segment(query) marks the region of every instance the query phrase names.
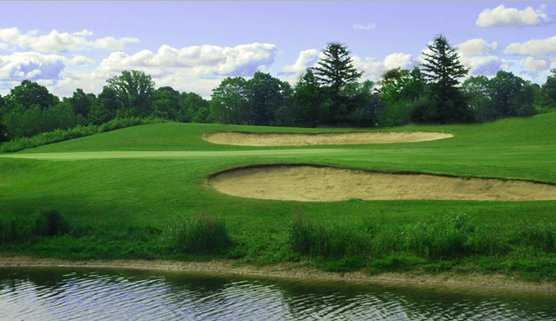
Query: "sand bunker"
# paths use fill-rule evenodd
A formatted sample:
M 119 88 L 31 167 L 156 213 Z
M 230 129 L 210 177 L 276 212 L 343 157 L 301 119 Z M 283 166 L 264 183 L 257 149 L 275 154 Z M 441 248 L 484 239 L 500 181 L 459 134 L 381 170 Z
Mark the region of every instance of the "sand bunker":
M 217 144 L 221 144 L 247 146 L 293 146 L 316 145 L 353 144 L 377 144 L 400 143 L 429 141 L 449 138 L 453 137 L 453 134 L 433 132 L 375 132 L 371 133 L 367 132 L 351 133 L 323 134 L 273 134 L 251 133 L 226 132 L 203 135 L 203 137 L 206 141 Z
M 545 184 L 512 180 L 507 181 L 495 179 L 461 178 L 419 174 L 394 174 L 378 173 L 325 167 L 303 166 L 264 166 L 258 167 L 238 169 L 220 173 L 210 178 L 209 183 L 217 190 L 226 194 L 241 197 L 261 199 L 307 201 L 338 201 L 351 199 L 374 200 L 488 200 L 513 201 L 536 200 L 556 200 L 556 186 Z

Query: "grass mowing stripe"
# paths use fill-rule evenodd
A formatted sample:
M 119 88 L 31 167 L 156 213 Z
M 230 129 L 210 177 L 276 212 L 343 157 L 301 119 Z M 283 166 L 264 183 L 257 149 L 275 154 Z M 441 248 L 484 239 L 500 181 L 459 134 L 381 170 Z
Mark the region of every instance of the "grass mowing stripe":
M 171 158 L 202 158 L 225 157 L 262 156 L 293 156 L 298 155 L 343 154 L 354 154 L 354 151 L 339 149 L 283 149 L 279 150 L 255 150 L 233 151 L 109 151 L 87 152 L 64 152 L 42 153 L 28 153 L 6 154 L 0 154 L 0 158 L 16 158 L 46 160 L 80 160 L 103 159 L 138 158 L 156 158 L 160 159 Z

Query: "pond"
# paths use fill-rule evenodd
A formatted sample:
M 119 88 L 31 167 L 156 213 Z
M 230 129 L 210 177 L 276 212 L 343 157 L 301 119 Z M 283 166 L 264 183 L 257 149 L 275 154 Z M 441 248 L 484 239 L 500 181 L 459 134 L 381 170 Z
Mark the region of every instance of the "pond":
M 333 320 L 503 320 L 556 320 L 556 296 L 506 295 L 482 295 L 441 291 L 397 289 L 365 285 L 351 285 L 343 283 L 314 283 L 235 278 L 193 274 L 104 270 L 38 269 L 0 269 L 0 320 Z

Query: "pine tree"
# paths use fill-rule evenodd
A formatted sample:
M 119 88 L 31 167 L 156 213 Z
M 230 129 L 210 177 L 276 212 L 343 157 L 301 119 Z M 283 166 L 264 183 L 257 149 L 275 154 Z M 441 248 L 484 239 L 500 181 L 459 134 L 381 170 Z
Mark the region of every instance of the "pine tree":
M 361 77 L 362 73 L 357 71 L 353 64 L 353 61 L 348 50 L 344 45 L 337 43 L 330 43 L 323 52 L 324 57 L 320 59 L 316 66 L 312 69 L 318 83 L 328 89 L 332 105 L 331 116 L 333 122 L 340 120 L 344 111 L 343 105 L 342 92 L 346 85 L 353 84 Z
M 468 71 L 461 62 L 458 54 L 455 49 L 450 46 L 447 40 L 444 36 L 438 36 L 433 40 L 432 44 L 428 46 L 428 50 L 423 53 L 424 59 L 421 68 L 424 78 L 430 83 L 431 94 L 429 103 L 416 111 L 417 116 L 415 120 L 430 122 L 465 122 L 473 120 L 472 112 L 466 103 L 465 98 L 458 86 L 461 78 L 465 77 Z
M 423 52 L 424 62 L 421 66 L 422 71 L 426 79 L 434 83 L 438 84 L 443 88 L 450 88 L 459 85 L 459 80 L 467 75 L 468 71 L 459 60 L 459 56 L 455 49 L 450 46 L 447 40 L 444 36 L 439 36 L 434 39 L 432 44 L 428 46 L 428 51 Z
M 318 63 L 316 67 L 314 67 L 314 73 L 316 78 L 322 85 L 331 87 L 337 90 L 340 90 L 347 84 L 355 82 L 361 77 L 362 73 L 358 72 L 354 66 L 350 53 L 346 47 L 338 43 L 330 43 L 323 52 L 324 56 Z

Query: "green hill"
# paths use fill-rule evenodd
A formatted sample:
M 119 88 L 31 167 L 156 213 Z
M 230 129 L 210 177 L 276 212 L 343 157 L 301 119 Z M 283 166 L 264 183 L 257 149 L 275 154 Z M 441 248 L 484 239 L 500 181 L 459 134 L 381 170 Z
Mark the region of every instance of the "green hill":
M 294 215 L 298 212 L 324 224 L 359 225 L 371 222 L 384 226 L 410 225 L 433 222 L 445 217 L 464 215 L 471 224 L 482 227 L 489 226 L 499 230 L 556 223 L 556 201 L 515 202 L 445 201 L 365 201 L 356 200 L 327 203 L 312 203 L 243 199 L 220 194 L 205 183 L 209 175 L 224 169 L 254 164 L 289 163 L 310 163 L 371 170 L 420 172 L 480 177 L 516 178 L 556 183 L 556 112 L 525 119 L 508 119 L 486 124 L 435 126 L 407 126 L 391 130 L 398 131 L 435 131 L 453 133 L 455 138 L 430 142 L 378 145 L 348 145 L 297 147 L 246 147 L 210 144 L 201 138 L 204 133 L 224 131 L 275 132 L 315 132 L 350 131 L 345 129 L 309 129 L 201 124 L 163 123 L 137 126 L 39 147 L 13 154 L 0 155 L 0 218 L 26 218 L 45 208 L 60 210 L 72 225 L 82 227 L 84 233 L 46 238 L 27 244 L 11 244 L 0 246 L 6 253 L 82 258 L 172 258 L 180 255 L 168 249 L 168 228 L 183 218 L 208 213 L 224 220 L 234 241 L 233 250 L 220 256 L 240 259 L 247 262 L 272 263 L 300 259 L 288 247 L 288 232 Z M 458 260 L 444 266 L 433 260 L 426 262 L 442 269 L 457 266 L 466 269 L 486 271 L 556 271 L 556 254 L 549 250 L 538 258 L 524 247 L 508 254 L 466 257 L 463 262 Z M 547 276 L 556 277 L 552 272 Z

